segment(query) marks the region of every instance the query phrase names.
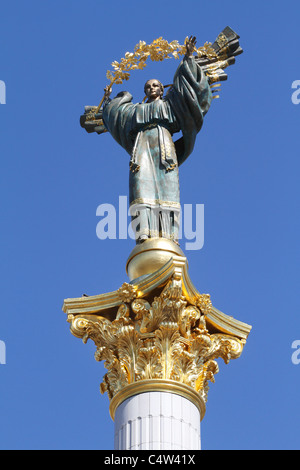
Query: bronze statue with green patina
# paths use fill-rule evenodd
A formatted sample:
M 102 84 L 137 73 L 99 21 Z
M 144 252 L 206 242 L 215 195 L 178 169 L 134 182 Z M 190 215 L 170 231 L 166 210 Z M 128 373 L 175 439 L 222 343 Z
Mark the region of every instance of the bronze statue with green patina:
M 129 198 L 133 229 L 138 243 L 150 238 L 164 238 L 178 242 L 180 210 L 179 167 L 192 153 L 197 135 L 202 127 L 204 118 L 210 107 L 213 96 L 212 84 L 224 79 L 223 70 L 219 68 L 218 53 L 224 58 L 224 46 L 220 41 L 213 44 L 216 50 L 215 66 L 210 63 L 214 60 L 207 61 L 194 55 L 196 38 L 191 36 L 185 43 L 186 52 L 175 74 L 172 85 L 164 96 L 164 87 L 158 79 L 147 80 L 144 88 L 146 100 L 141 103 L 134 104 L 130 92 L 119 92 L 115 98 L 111 99 L 111 86 L 106 86 L 103 105 L 100 111 L 95 117 L 95 122 L 87 121 L 83 115 L 80 123 L 89 132 L 101 132 L 108 131 L 130 156 L 129 171 Z M 240 53 L 237 36 L 231 29 L 227 27 L 227 54 L 229 58 L 226 65 L 222 62 L 223 67 L 231 64 L 230 57 Z M 173 140 L 173 136 L 179 132 L 183 134 L 178 140 Z M 230 52 L 230 43 L 236 43 Z

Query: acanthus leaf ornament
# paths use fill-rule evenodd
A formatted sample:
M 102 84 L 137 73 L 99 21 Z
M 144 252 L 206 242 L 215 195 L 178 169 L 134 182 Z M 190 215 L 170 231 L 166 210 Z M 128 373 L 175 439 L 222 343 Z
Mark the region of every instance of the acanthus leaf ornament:
M 240 356 L 246 341 L 242 333 L 240 336 L 212 328 L 209 323 L 213 309 L 209 295 L 192 294 L 190 280 L 186 284 L 182 275 L 184 263 L 180 262 L 166 283 L 159 288 L 154 288 L 155 296 L 143 293 L 143 288 L 137 285 L 124 283 L 122 287 L 116 291 L 116 314 L 112 317 L 69 314 L 68 319 L 71 325 L 71 330 L 74 335 L 82 338 L 85 343 L 90 338 L 96 345 L 95 360 L 104 361 L 104 365 L 107 370 L 100 387 L 101 393 L 107 392 L 111 401 L 135 384 L 164 383 L 176 383 L 183 387 L 188 387 L 201 402 L 202 412 L 205 407 L 210 382 L 214 382 L 215 376 L 219 370 L 217 359 L 223 359 L 226 364 Z M 222 315 L 223 324 L 225 318 L 233 318 Z

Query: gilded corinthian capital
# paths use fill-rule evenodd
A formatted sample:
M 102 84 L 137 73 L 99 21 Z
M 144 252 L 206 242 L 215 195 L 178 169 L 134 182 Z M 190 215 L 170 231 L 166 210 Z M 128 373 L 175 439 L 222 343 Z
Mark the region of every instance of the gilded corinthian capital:
M 169 390 L 188 397 L 197 405 L 203 418 L 205 411 L 209 382 L 214 382 L 215 374 L 220 370 L 216 360 L 220 358 L 227 364 L 241 355 L 251 327 L 228 316 L 213 307 L 209 295 L 197 293 L 188 275 L 186 258 L 174 255 L 162 268 L 135 281 L 125 283 L 117 290 L 108 294 L 65 300 L 64 310 L 67 314 L 72 334 L 86 342 L 91 339 L 96 345 L 95 360 L 103 362 L 107 370 L 100 387 L 101 393 L 107 393 L 111 401 L 110 413 L 113 419 L 116 407 L 124 400 L 137 392 L 156 390 Z

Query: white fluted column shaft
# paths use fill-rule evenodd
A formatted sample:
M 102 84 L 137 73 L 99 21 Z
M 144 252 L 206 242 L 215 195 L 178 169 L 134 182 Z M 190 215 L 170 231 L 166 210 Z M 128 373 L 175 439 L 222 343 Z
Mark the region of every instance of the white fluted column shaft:
M 126 399 L 117 409 L 115 415 L 115 450 L 200 450 L 201 446 L 200 429 L 200 413 L 197 407 L 189 400 L 176 394 L 167 392 L 146 392 Z

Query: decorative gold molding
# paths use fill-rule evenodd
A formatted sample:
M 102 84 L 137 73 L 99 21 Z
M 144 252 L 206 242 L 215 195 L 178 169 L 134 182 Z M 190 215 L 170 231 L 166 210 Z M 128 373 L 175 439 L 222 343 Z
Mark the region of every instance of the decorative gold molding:
M 147 275 L 140 279 L 133 280 L 130 284 L 134 286 L 137 298 L 147 298 L 152 292 L 163 288 L 169 281 L 173 277 L 181 281 L 183 294 L 189 304 L 196 306 L 202 304 L 205 298 L 209 308 L 205 309 L 204 313 L 207 325 L 209 330 L 213 329 L 214 331 L 234 336 L 246 340 L 252 328 L 251 326 L 234 318 L 233 316 L 229 316 L 219 310 L 209 303 L 210 296 L 207 294 L 200 294 L 193 284 L 189 276 L 187 259 L 183 256 L 178 256 L 174 253 L 169 252 L 169 260 L 166 262 L 156 271 Z M 111 321 L 115 319 L 119 308 L 122 303 L 120 296 L 120 289 L 104 294 L 67 299 L 64 301 L 63 310 L 67 315 L 79 316 L 90 316 L 95 319 L 99 316 L 106 318 Z M 137 253 L 133 250 L 132 255 L 130 255 L 129 260 Z M 146 240 L 142 245 L 148 245 Z
M 201 422 L 203 420 L 206 410 L 205 404 L 200 395 L 190 387 L 184 384 L 171 380 L 155 379 L 157 380 L 144 380 L 129 385 L 116 394 L 112 400 L 111 400 L 109 409 L 111 417 L 114 421 L 116 409 L 126 400 L 140 393 L 153 392 L 167 392 L 179 395 L 191 401 L 199 410 Z
M 107 392 L 111 402 L 111 411 L 112 418 L 117 406 L 136 391 L 149 391 L 153 389 L 171 391 L 170 383 L 176 388 L 176 393 L 190 399 L 199 409 L 203 419 L 209 386 L 220 369 L 215 359 L 222 358 L 226 364 L 232 359 L 238 358 L 241 354 L 251 327 L 236 320 L 213 308 L 209 294 L 199 294 L 193 286 L 188 276 L 185 258 L 175 256 L 157 272 L 147 276 L 137 283 L 125 283 L 114 293 L 65 301 L 64 310 L 67 314 L 72 334 L 86 342 L 91 338 L 96 346 L 95 360 L 100 361 L 104 360 L 107 371 L 100 386 L 101 393 Z
M 127 303 L 135 299 L 137 295 L 136 290 L 137 290 L 135 286 L 131 284 L 125 282 L 118 290 L 117 293 L 121 301 Z

